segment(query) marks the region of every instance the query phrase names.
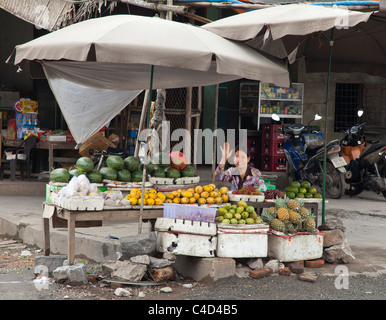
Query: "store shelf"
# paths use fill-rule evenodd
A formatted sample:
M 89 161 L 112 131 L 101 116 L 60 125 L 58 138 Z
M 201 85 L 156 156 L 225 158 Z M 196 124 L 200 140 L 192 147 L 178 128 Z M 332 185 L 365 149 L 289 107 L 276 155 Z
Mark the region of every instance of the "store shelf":
M 270 118 L 274 114 L 278 114 L 283 119 L 302 119 L 303 115 L 303 103 L 304 87 L 302 83 L 294 83 L 288 88 L 275 86 L 271 84 L 259 82 L 240 82 L 239 127 L 241 130 L 242 123 L 247 124 L 251 127 L 250 119 L 252 116 L 255 120 L 253 126 L 256 124 L 256 129 L 260 130 L 260 118 Z

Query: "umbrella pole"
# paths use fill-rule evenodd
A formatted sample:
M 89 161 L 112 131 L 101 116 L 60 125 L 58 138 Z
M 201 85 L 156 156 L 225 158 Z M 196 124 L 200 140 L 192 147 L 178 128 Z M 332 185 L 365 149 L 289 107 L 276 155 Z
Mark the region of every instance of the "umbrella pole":
M 144 203 L 144 194 L 146 178 L 146 163 L 148 159 L 148 151 L 146 151 L 144 155 L 144 160 L 143 165 L 144 163 L 143 171 L 142 184 L 141 193 L 141 197 L 140 210 L 138 228 L 138 234 L 141 234 L 142 230 L 143 209 Z M 153 83 L 154 67 L 152 64 L 151 69 L 150 85 L 149 92 L 148 106 L 147 119 L 147 124 L 146 128 L 149 128 L 150 115 L 151 101 L 152 89 Z
M 328 125 L 327 127 L 328 115 L 328 107 L 329 99 L 330 79 L 331 68 L 332 58 L 332 52 L 334 41 L 331 39 L 333 39 L 333 35 L 334 29 L 332 29 L 331 32 L 331 37 L 329 43 L 330 44 L 329 51 L 329 56 L 328 69 L 327 78 L 326 99 L 325 121 L 324 148 L 323 170 L 323 180 L 322 201 L 322 223 L 324 223 L 325 219 L 325 201 L 326 181 L 326 173 L 327 151 L 327 131 Z

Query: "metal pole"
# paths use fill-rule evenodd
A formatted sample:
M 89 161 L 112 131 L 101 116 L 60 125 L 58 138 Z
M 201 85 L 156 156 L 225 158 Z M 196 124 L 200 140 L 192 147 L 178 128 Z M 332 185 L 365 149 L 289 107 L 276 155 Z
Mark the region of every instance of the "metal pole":
M 148 151 L 144 153 L 144 158 L 143 165 L 144 163 L 143 172 L 142 183 L 141 194 L 140 213 L 139 217 L 138 230 L 138 234 L 141 234 L 142 230 L 143 209 L 144 203 L 144 194 L 146 178 L 146 164 L 148 157 Z M 151 101 L 152 90 L 153 84 L 154 67 L 152 64 L 151 69 L 150 86 L 149 90 L 148 109 L 147 123 L 146 128 L 149 128 L 150 115 Z
M 334 29 L 332 29 L 331 32 L 331 37 L 329 43 L 330 47 L 329 48 L 329 56 L 328 69 L 327 78 L 326 99 L 325 121 L 324 146 L 324 150 L 323 169 L 323 180 L 322 201 L 322 223 L 324 223 L 325 219 L 325 201 L 326 181 L 326 173 L 327 151 L 327 147 L 326 149 L 327 144 L 328 114 L 329 93 L 330 85 L 330 76 L 331 70 L 332 56 L 332 52 L 334 41 L 331 39 L 333 39 L 333 35 Z

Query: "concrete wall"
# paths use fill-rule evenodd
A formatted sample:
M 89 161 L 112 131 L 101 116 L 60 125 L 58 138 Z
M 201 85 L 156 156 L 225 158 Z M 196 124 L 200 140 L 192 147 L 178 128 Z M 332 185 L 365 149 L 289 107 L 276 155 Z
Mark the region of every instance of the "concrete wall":
M 364 116 L 358 120 L 358 124 L 365 121 L 368 123 L 365 128 L 365 134 L 368 139 L 377 139 L 381 141 L 386 141 L 384 137 L 386 132 L 386 79 L 357 73 L 346 73 L 340 74 L 332 73 L 330 77 L 329 104 L 327 123 L 327 140 L 340 139 L 344 136 L 344 133 L 334 132 L 335 94 L 336 83 L 359 83 L 363 84 L 363 104 Z M 321 114 L 323 119 L 312 124 L 319 124 L 323 132 L 325 131 L 326 98 L 327 84 L 327 73 L 306 73 L 304 61 L 302 61 L 298 64 L 296 81 L 304 83 L 304 104 L 303 123 L 306 123 L 312 119 L 316 113 Z

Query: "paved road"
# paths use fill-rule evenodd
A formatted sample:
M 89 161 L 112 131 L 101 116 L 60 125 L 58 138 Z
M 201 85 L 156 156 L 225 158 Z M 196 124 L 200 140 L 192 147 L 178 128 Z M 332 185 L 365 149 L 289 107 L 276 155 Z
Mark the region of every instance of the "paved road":
M 49 285 L 49 289 L 38 291 L 34 283 L 33 267 L 33 259 L 27 257 L 22 267 L 13 267 L 8 263 L 20 260 L 20 251 L 12 257 L 12 251 L 8 252 L 9 258 L 0 260 L 0 300 L 54 300 L 71 299 L 94 300 L 107 299 L 152 301 L 161 299 L 172 302 L 176 300 L 214 300 L 218 301 L 267 300 L 386 300 L 386 218 L 385 199 L 367 192 L 357 197 L 334 200 L 329 199 L 326 208 L 326 218 L 335 216 L 340 218 L 345 225 L 347 238 L 356 260 L 347 265 L 348 278 L 339 277 L 335 265 L 328 265 L 322 270 L 315 271 L 320 274 L 315 283 L 302 282 L 294 276 L 272 276 L 261 279 L 254 279 L 243 276 L 236 276 L 219 280 L 213 285 L 207 285 L 191 282 L 187 279 L 168 283 L 173 289 L 172 293 L 159 293 L 160 286 L 130 288 L 133 296 L 127 297 L 115 297 L 112 288 L 98 285 L 91 285 L 76 288 L 55 284 Z M 32 198 L 28 199 L 30 206 L 26 206 L 26 202 L 22 203 L 23 210 L 0 197 L 1 208 L 13 208 L 12 215 L 16 220 L 21 216 L 35 213 L 31 205 Z M 348 286 L 341 289 L 336 288 L 337 279 L 341 279 L 341 286 L 347 280 Z M 182 283 L 193 283 L 192 289 L 182 287 Z M 35 224 L 41 224 L 41 218 L 37 215 Z M 144 292 L 145 298 L 138 298 L 138 292 Z M 42 203 L 37 200 L 36 205 Z

